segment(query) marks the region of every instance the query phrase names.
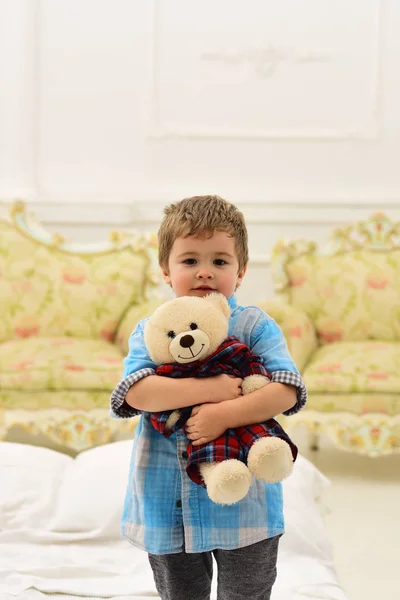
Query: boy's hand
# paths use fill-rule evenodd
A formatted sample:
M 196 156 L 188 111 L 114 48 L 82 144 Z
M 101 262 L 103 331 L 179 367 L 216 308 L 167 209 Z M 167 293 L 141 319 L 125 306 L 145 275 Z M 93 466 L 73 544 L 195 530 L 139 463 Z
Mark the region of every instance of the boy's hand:
M 204 444 L 214 440 L 221 436 L 227 429 L 226 419 L 224 415 L 226 415 L 226 408 L 222 408 L 222 404 L 203 404 L 193 408 L 191 416 L 188 420 L 186 426 L 187 437 L 192 441 L 193 446 Z
M 222 374 L 208 378 L 207 382 L 211 386 L 211 393 L 208 402 L 211 403 L 219 403 L 227 400 L 231 400 L 240 397 L 242 394 L 242 389 L 241 387 L 243 380 L 226 374 Z

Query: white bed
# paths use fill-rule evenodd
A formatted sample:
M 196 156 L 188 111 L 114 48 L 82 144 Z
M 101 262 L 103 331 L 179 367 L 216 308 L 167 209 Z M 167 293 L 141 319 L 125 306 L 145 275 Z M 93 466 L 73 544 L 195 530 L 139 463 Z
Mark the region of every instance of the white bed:
M 65 600 L 79 596 L 92 599 L 109 598 L 116 600 L 146 600 L 157 597 L 146 555 L 120 538 L 119 521 L 125 490 L 132 442 L 123 441 L 93 449 L 81 454 L 75 459 L 48 449 L 4 442 L 0 443 L 0 598 L 10 600 Z M 285 511 L 287 533 L 282 539 L 278 567 L 278 578 L 272 596 L 273 600 L 349 600 L 338 582 L 333 562 L 331 545 L 321 515 L 326 506 L 321 499 L 329 483 L 319 471 L 306 459 L 299 457 L 293 474 L 284 484 Z

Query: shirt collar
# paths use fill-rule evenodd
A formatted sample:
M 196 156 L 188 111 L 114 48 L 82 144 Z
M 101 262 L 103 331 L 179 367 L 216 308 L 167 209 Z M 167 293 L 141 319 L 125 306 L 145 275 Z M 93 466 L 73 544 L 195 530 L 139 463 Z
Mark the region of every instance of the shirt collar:
M 229 307 L 233 310 L 233 309 L 237 307 L 237 301 L 235 295 L 232 295 L 228 300 Z

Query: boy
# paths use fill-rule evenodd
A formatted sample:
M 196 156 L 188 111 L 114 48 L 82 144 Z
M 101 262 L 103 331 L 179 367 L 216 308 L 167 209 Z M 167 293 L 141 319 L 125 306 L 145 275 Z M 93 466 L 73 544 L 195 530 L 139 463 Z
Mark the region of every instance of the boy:
M 294 414 L 305 404 L 307 393 L 303 382 L 289 354 L 283 335 L 274 321 L 259 308 L 238 306 L 234 294 L 245 276 L 248 260 L 247 233 L 243 215 L 236 207 L 217 196 L 200 196 L 185 199 L 168 207 L 158 233 L 160 266 L 165 280 L 172 288 L 176 296 L 203 296 L 212 292 L 224 293 L 231 307 L 229 335 L 234 335 L 262 358 L 273 379 L 270 384 L 246 396 L 241 395 L 241 380 L 224 375 L 202 379 L 174 379 L 154 376 L 155 366 L 147 353 L 143 338 L 145 320 L 139 323 L 130 338 L 130 350 L 124 362 L 124 377 L 112 394 L 111 409 L 114 416 L 126 418 L 142 413 L 136 433 L 122 521 L 122 534 L 134 545 L 148 552 L 157 589 L 162 600 L 209 600 L 211 587 L 213 555 L 218 565 L 218 600 L 268 600 L 275 580 L 279 538 L 284 532 L 281 483 L 268 485 L 256 480 L 245 499 L 233 505 L 223 506 L 210 502 L 205 488 L 192 483 L 186 473 L 186 438 L 181 430 L 167 439 L 152 427 L 149 413 L 189 406 L 195 407 L 187 424 L 188 436 L 196 446 L 213 440 L 226 430 L 267 420 L 281 413 Z

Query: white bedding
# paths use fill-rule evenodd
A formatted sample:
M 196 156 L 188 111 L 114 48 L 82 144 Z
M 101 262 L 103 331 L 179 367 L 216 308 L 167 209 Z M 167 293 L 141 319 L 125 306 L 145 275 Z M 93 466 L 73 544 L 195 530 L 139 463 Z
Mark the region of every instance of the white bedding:
M 125 490 L 132 442 L 123 441 L 93 449 L 81 454 L 75 459 L 48 449 L 4 442 L 0 444 L 0 598 L 6 600 L 66 600 L 78 596 L 93 599 L 112 598 L 116 600 L 146 600 L 157 597 L 146 555 L 119 538 L 119 522 Z M 300 456 L 296 463 L 294 473 L 284 484 L 286 534 L 282 539 L 278 564 L 278 578 L 272 594 L 272 600 L 348 600 L 337 579 L 333 561 L 331 545 L 321 515 L 322 502 L 316 502 L 329 484 L 322 474 L 309 462 Z M 212 599 L 216 598 L 214 589 Z

